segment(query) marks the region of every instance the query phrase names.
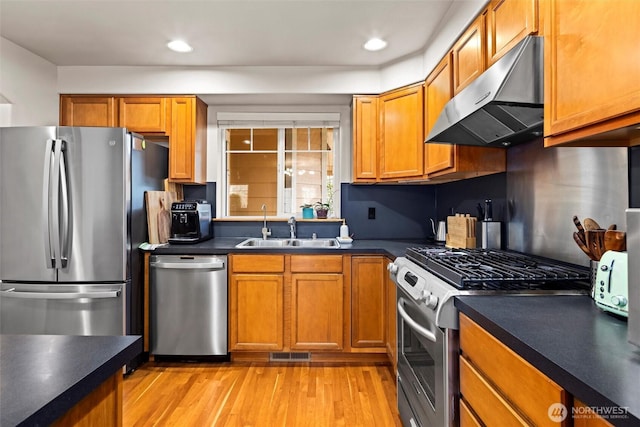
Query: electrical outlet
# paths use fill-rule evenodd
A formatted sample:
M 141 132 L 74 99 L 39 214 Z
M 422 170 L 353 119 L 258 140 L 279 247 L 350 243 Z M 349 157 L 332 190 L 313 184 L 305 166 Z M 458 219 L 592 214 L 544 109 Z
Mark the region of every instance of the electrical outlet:
M 368 219 L 375 219 L 376 216 L 375 207 L 369 207 L 368 210 Z

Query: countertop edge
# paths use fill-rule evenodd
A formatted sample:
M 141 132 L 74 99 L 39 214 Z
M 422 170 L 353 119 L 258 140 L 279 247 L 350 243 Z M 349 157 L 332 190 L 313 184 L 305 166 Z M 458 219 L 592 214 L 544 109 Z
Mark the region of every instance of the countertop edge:
M 523 341 L 520 337 L 514 335 L 464 301 L 467 297 L 455 297 L 455 305 L 460 311 L 468 316 L 495 337 L 501 342 L 559 385 L 588 406 L 595 407 L 616 407 L 621 408 L 625 407 L 607 397 L 587 383 L 578 378 L 572 373 L 563 368 L 543 354 Z M 616 419 L 614 425 L 627 426 L 637 426 L 640 422 L 639 414 L 628 412 L 629 418 L 625 419 Z
M 128 362 L 141 352 L 143 345 L 141 336 L 123 336 L 136 338 L 125 347 L 106 362 L 101 365 L 52 400 L 41 408 L 22 421 L 19 425 L 49 425 L 58 419 L 106 380 L 120 370 Z

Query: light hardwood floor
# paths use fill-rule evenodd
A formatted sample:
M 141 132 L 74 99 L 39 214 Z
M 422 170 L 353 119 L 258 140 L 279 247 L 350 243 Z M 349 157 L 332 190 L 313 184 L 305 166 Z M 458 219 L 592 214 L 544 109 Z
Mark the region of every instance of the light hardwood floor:
M 401 426 L 396 406 L 395 382 L 389 366 L 373 364 L 245 363 L 170 363 L 149 362 L 125 378 L 123 388 L 124 401 L 123 420 L 125 426 L 173 425 L 186 426 L 356 426 Z

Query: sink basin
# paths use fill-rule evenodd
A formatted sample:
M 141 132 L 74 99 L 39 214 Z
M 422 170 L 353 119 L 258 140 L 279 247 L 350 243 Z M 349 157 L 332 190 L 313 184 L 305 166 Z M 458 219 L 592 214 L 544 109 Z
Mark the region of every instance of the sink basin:
M 238 248 L 246 248 L 269 247 L 284 247 L 289 246 L 290 240 L 288 239 L 269 239 L 265 240 L 260 238 L 250 238 L 235 246 Z
M 325 248 L 330 249 L 339 248 L 340 244 L 336 239 L 332 238 L 306 239 L 302 238 L 290 239 L 273 239 L 249 238 L 236 245 L 236 248 L 290 248 L 294 249 L 313 248 Z
M 322 238 L 320 239 L 292 239 L 290 242 L 290 246 L 299 247 L 315 247 L 332 248 L 336 248 L 340 246 L 336 239 L 330 238 L 326 239 Z

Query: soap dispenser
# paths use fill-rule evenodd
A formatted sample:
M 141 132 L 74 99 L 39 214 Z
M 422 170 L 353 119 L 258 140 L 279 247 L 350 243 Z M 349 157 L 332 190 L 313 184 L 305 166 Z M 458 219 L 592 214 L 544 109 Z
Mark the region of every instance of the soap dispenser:
M 349 228 L 346 224 L 346 220 L 344 218 L 341 226 L 340 227 L 340 237 L 341 239 L 345 239 L 349 238 Z

